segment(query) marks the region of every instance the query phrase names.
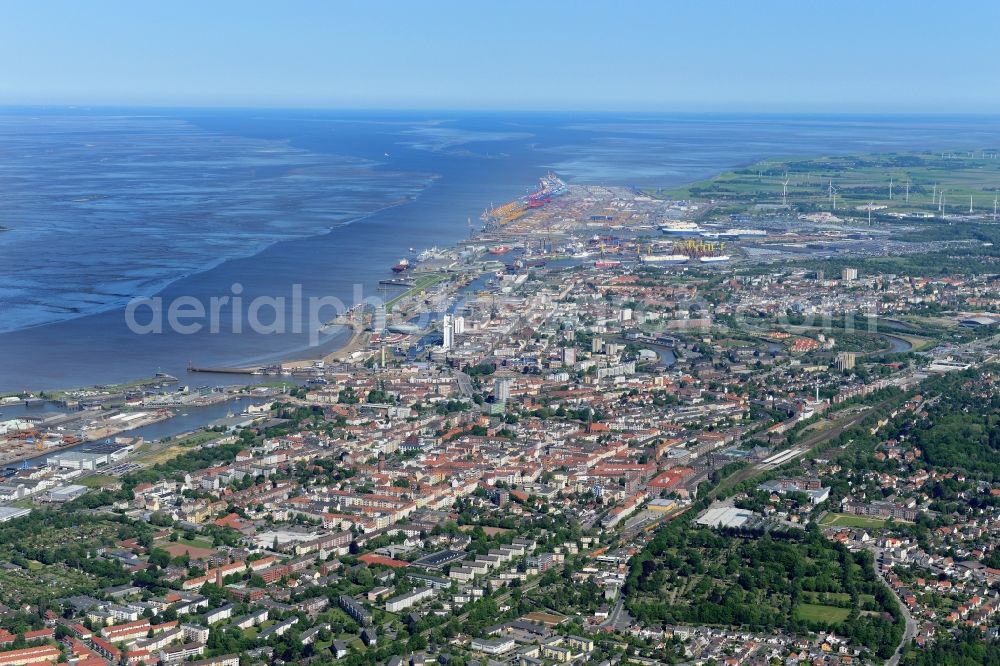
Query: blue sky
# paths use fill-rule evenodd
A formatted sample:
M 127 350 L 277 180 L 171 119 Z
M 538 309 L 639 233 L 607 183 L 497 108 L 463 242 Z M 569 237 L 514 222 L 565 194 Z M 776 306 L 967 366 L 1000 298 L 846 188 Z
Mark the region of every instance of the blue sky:
M 4 0 L 0 12 L 0 105 L 66 104 L 371 108 L 885 112 L 1000 113 L 1000 62 L 995 45 L 1000 3 L 951 1 L 945 6 L 927 8 L 916 2 L 704 1 L 571 2 L 567 1 L 323 1 L 267 2 L 217 0 L 123 1 Z

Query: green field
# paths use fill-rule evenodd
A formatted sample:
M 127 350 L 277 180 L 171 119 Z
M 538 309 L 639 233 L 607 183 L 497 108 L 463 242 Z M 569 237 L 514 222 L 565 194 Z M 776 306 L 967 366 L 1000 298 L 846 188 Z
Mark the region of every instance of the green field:
M 119 483 L 118 479 L 112 476 L 103 474 L 94 474 L 79 480 L 79 484 L 92 489 L 98 489 L 111 486 Z
M 826 605 L 807 603 L 800 603 L 795 608 L 794 614 L 797 619 L 812 622 L 819 622 L 832 625 L 838 624 L 846 620 L 850 613 L 849 609 Z
M 1000 181 L 1000 156 L 991 157 L 992 152 L 957 153 L 946 151 L 942 154 L 927 152 L 768 160 L 680 188 L 656 190 L 653 195 L 674 199 L 714 200 L 730 212 L 740 208 L 787 205 L 797 211 L 832 211 L 831 186 L 835 192 L 836 212 L 867 221 L 868 211 L 858 211 L 856 207 L 874 204 L 876 218 L 892 213 L 919 215 L 923 213 L 938 214 L 942 191 L 945 214 L 968 213 L 971 197 L 974 212 L 991 216 Z M 787 199 L 782 195 L 787 181 Z
M 188 447 L 198 446 L 222 437 L 223 433 L 212 431 L 202 431 L 193 433 L 185 437 L 179 438 L 173 442 L 174 445 Z
M 877 529 L 885 527 L 886 520 L 861 516 L 838 513 L 827 513 L 821 521 L 821 525 L 861 528 L 866 528 Z
M 148 466 L 164 463 L 186 452 L 186 449 L 201 445 L 222 437 L 223 433 L 212 431 L 200 431 L 177 439 L 162 443 L 153 444 L 140 448 L 137 454 L 132 458 L 132 462 Z

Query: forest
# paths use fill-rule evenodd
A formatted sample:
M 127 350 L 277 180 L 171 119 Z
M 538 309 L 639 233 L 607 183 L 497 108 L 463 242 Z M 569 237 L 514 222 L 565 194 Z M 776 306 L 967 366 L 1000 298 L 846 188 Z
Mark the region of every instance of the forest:
M 951 469 L 960 469 L 974 476 L 993 482 L 1000 481 L 1000 397 L 994 387 L 996 379 L 995 368 L 989 367 L 973 376 L 966 372 L 939 378 L 941 400 L 928 410 L 927 418 L 919 421 L 910 434 L 915 445 L 921 450 L 928 465 Z

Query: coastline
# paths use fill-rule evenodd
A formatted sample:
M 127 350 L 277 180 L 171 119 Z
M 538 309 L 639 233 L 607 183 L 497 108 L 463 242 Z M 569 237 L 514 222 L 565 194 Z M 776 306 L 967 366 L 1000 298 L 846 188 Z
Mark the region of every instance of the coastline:
M 284 370 L 304 370 L 312 368 L 318 363 L 328 364 L 344 360 L 362 347 L 366 338 L 365 332 L 361 326 L 352 322 L 338 322 L 333 325 L 351 330 L 349 339 L 332 351 L 308 358 L 289 360 L 279 360 L 259 366 L 239 366 L 210 368 L 192 367 L 188 369 L 189 372 L 255 375 L 268 374 L 261 371 L 268 366 L 279 366 Z
M 494 126 L 477 117 L 469 123 L 460 113 L 446 123 L 444 140 L 453 129 L 458 143 L 437 151 L 415 148 L 409 128 L 421 118 L 398 118 L 392 131 L 376 130 L 350 114 L 329 114 L 318 119 L 332 121 L 316 125 L 313 111 L 308 118 L 234 112 L 208 120 L 195 111 L 181 117 L 204 129 L 256 138 L 290 137 L 292 148 L 320 153 L 353 154 L 378 164 L 384 149 L 393 156 L 374 168 L 434 175 L 415 197 L 396 201 L 316 234 L 276 241 L 247 256 L 229 258 L 176 279 L 156 293 L 167 298 L 189 295 L 204 300 L 227 292 L 233 283 L 242 283 L 247 295 L 280 295 L 288 284 L 302 279 L 309 294 L 336 296 L 346 303 L 354 302 L 352 287 L 364 286 L 364 295 L 374 295 L 378 282 L 410 247 L 451 246 L 467 236 L 466 220 L 478 218 L 487 202 L 506 201 L 523 193 L 525 187 L 551 166 L 572 182 L 653 183 L 668 188 L 695 181 L 702 172 L 717 174 L 785 151 L 773 147 L 793 136 L 805 155 L 848 152 L 875 132 L 884 137 L 886 125 L 848 129 L 813 119 L 803 126 L 793 118 L 752 125 L 736 122 L 721 125 L 719 135 L 703 136 L 704 122 L 687 118 L 681 127 L 668 115 L 650 119 L 664 130 L 662 139 L 648 134 L 642 150 L 629 143 L 608 153 L 604 139 L 635 137 L 626 121 L 604 124 L 585 118 L 533 118 L 524 126 L 534 134 L 531 139 L 487 136 Z M 20 391 L 115 383 L 134 377 L 151 375 L 157 368 L 180 377 L 189 362 L 204 366 L 233 367 L 266 362 L 300 363 L 308 353 L 315 359 L 321 355 L 295 336 L 230 335 L 136 336 L 124 330 L 121 307 L 0 334 L 0 391 Z M 919 141 L 927 145 L 926 128 L 904 123 L 891 126 L 886 149 L 901 150 Z M 698 144 L 672 154 L 665 163 L 660 147 L 696 132 Z M 353 340 L 353 334 L 346 340 L 326 338 L 322 356 L 336 354 Z M 937 127 L 930 144 L 951 143 L 949 127 Z M 502 153 L 509 156 L 502 160 L 479 158 Z M 470 145 L 476 155 L 457 154 Z M 205 376 L 208 382 L 233 381 Z
M 392 209 L 411 203 L 419 198 L 419 194 L 411 198 L 405 198 L 377 208 L 367 213 L 348 219 L 343 222 L 308 235 L 277 239 L 267 243 L 257 244 L 252 252 L 241 254 L 234 254 L 209 263 L 198 269 L 186 271 L 173 277 L 152 283 L 148 289 L 118 300 L 110 301 L 103 305 L 87 311 L 60 318 L 10 329 L 0 329 L 0 336 L 54 325 L 79 319 L 121 310 L 133 299 L 154 298 L 163 294 L 174 284 L 183 280 L 190 279 L 211 271 L 229 262 L 257 257 L 273 247 L 286 242 L 323 237 L 338 228 L 345 227 Z M 435 173 L 426 187 L 430 187 L 438 177 Z M 1 226 L 0 232 L 13 230 Z
M 402 211 L 420 202 L 428 187 L 416 197 L 400 200 L 313 235 L 279 240 L 262 247 L 253 254 L 227 258 L 197 271 L 180 276 L 163 285 L 151 298 L 161 297 L 165 300 L 199 290 L 206 294 L 205 301 L 216 293 L 200 284 L 205 277 L 217 273 L 234 273 L 237 279 L 221 281 L 226 285 L 216 291 L 225 294 L 230 282 L 239 282 L 248 273 L 254 272 L 252 266 L 270 255 L 295 256 L 299 248 L 311 245 L 339 245 L 336 239 L 355 229 L 363 229 L 370 220 L 385 217 L 407 217 Z M 341 334 L 336 330 L 319 342 L 318 348 L 328 347 L 330 341 L 337 342 L 337 347 L 318 351 L 303 342 L 290 341 L 286 344 L 268 344 L 264 350 L 250 349 L 240 357 L 209 365 L 221 367 L 243 367 L 258 364 L 277 363 L 298 365 L 328 358 L 333 359 L 358 348 L 358 335 L 353 331 L 346 341 L 340 342 L 336 340 Z M 96 328 L 106 328 L 108 324 L 123 329 L 124 317 L 124 304 L 118 304 L 86 314 L 0 333 L 0 350 L 6 340 L 17 337 L 23 340 L 42 332 L 56 344 L 59 337 L 55 332 L 70 323 L 103 320 L 106 324 Z M 61 382 L 33 381 L 17 385 L 12 384 L 0 386 L 0 393 L 52 391 L 106 383 L 124 383 L 145 374 L 144 369 L 104 379 Z M 381 265 L 391 266 L 406 248 L 383 247 L 384 259 L 363 262 L 370 272 Z M 160 359 L 156 353 L 153 361 L 144 361 L 153 368 L 163 367 L 179 378 L 186 364 L 180 359 Z M 373 273 L 370 279 L 346 282 L 352 275 L 350 270 L 340 281 L 351 287 L 358 285 L 375 291 L 382 272 Z M 448 233 L 449 244 L 460 239 L 461 227 L 455 225 Z M 350 305 L 350 290 L 341 289 L 346 304 Z M 378 243 L 365 241 L 363 245 L 368 249 L 379 247 Z M 445 239 L 434 238 L 433 242 L 444 245 Z M 435 175 L 432 185 L 440 180 L 441 176 Z M 399 241 L 400 245 L 411 242 L 405 238 Z M 325 296 L 330 294 L 324 289 L 318 295 Z M 366 230 L 368 235 L 376 235 L 374 231 Z M 267 336 L 253 336 L 262 341 Z M 193 290 L 188 287 L 193 284 L 198 285 Z

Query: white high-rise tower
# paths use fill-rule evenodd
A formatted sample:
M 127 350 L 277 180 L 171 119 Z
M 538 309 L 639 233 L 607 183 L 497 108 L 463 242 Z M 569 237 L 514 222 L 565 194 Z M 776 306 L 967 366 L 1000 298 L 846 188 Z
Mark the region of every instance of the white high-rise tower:
M 454 324 L 452 315 L 446 314 L 443 318 L 443 339 L 442 348 L 447 350 L 452 348 L 454 344 Z

